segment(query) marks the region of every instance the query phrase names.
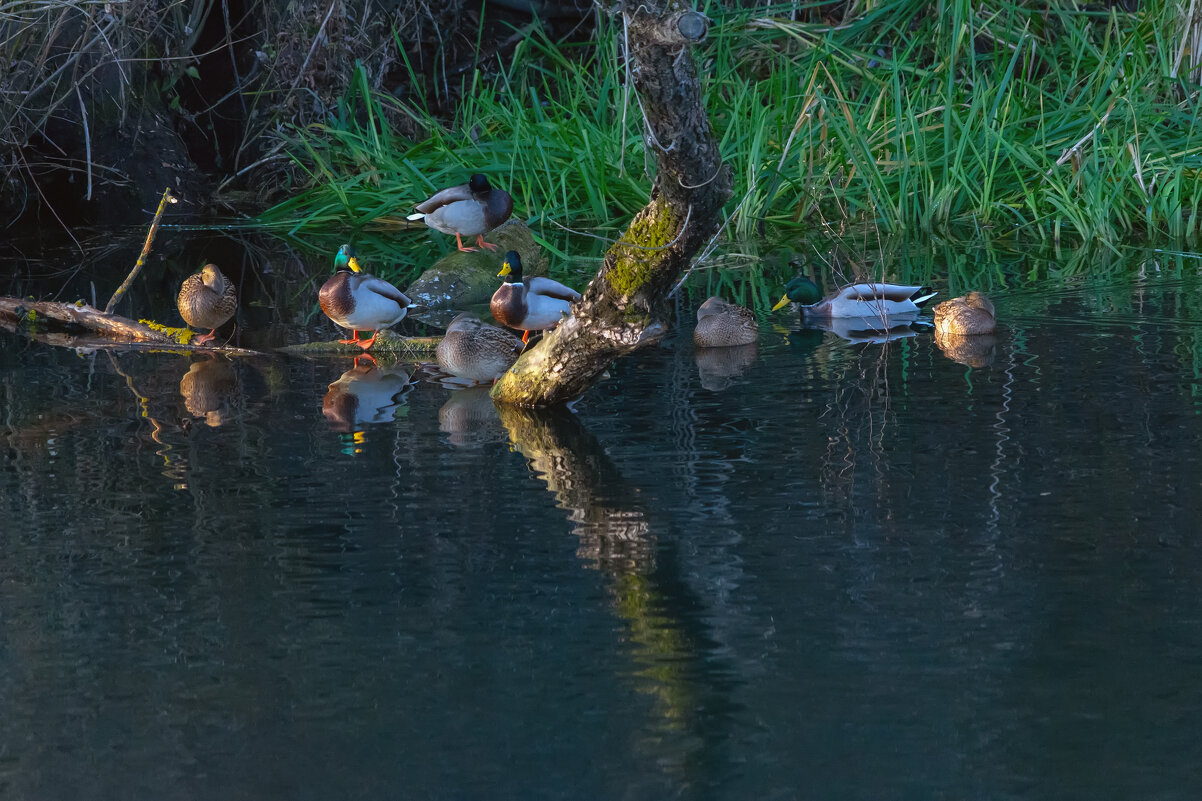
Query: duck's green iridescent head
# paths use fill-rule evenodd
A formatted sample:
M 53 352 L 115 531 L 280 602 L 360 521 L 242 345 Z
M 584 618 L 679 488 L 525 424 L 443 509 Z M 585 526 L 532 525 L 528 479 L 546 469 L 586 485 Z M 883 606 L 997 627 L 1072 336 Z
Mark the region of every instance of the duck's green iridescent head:
M 356 273 L 362 272 L 357 260 L 355 250 L 348 244 L 344 244 L 337 253 L 334 260 L 334 266 L 336 271 L 350 271 Z
M 523 269 L 521 260 L 519 254 L 515 251 L 511 250 L 506 253 L 498 276 L 509 276 L 509 283 L 520 283 L 523 277 L 522 273 Z
M 804 276 L 798 276 L 786 283 L 785 292 L 781 299 L 772 307 L 773 312 L 793 302 L 803 305 L 812 305 L 822 300 L 822 293 L 814 282 Z

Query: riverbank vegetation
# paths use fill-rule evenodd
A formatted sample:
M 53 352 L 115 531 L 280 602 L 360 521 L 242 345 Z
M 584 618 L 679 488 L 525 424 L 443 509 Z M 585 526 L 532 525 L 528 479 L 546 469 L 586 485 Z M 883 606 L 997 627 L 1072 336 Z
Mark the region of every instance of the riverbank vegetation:
M 1202 15 L 1175 3 L 1146 3 L 1140 9 L 1026 2 L 927 2 L 897 0 L 731 9 L 706 7 L 714 22 L 709 41 L 698 49 L 709 111 L 736 184 L 725 232 L 735 238 L 807 234 L 837 237 L 867 228 L 882 235 L 928 233 L 957 237 L 1013 237 L 1036 243 L 1116 246 L 1134 240 L 1192 240 L 1198 236 L 1202 129 L 1199 124 L 1199 37 Z M 288 146 L 300 178 L 291 198 L 261 215 L 262 224 L 293 232 L 351 226 L 393 227 L 431 189 L 461 180 L 470 171 L 486 172 L 518 198 L 516 211 L 546 239 L 561 239 L 565 228 L 612 235 L 644 203 L 649 186 L 638 100 L 628 90 L 621 21 L 600 15 L 590 42 L 553 41 L 534 24 L 510 51 L 462 76 L 462 97 L 449 116 L 434 114 L 422 97 L 399 98 L 356 81 L 331 119 L 291 131 Z M 400 136 L 398 119 L 422 136 Z

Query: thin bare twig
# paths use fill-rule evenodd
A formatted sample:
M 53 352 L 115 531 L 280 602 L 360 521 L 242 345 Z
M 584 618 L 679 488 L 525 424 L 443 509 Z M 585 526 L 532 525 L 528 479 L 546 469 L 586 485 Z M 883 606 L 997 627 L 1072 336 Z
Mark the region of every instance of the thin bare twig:
M 107 303 L 104 312 L 110 314 L 117 303 L 128 290 L 143 266 L 148 255 L 166 205 L 170 203 L 177 203 L 178 199 L 171 195 L 170 188 L 166 188 L 164 192 L 148 233 L 142 250 L 136 263 L 126 278 Z

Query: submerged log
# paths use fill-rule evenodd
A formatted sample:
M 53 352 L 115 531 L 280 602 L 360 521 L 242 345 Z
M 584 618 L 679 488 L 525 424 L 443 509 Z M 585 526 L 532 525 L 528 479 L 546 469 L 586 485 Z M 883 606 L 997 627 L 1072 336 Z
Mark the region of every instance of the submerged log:
M 492 395 L 499 401 L 527 406 L 543 406 L 567 402 L 583 393 L 615 359 L 659 338 L 667 329 L 667 295 L 687 267 L 690 259 L 719 228 L 721 207 L 731 194 L 731 177 L 720 156 L 703 103 L 701 87 L 688 46 L 704 40 L 709 20 L 674 0 L 665 3 L 625 1 L 620 6 L 627 32 L 629 74 L 645 121 L 645 145 L 653 151 L 658 170 L 647 206 L 638 213 L 618 242 L 609 249 L 600 268 L 569 317 L 531 349 L 495 385 Z
M 376 340 L 372 347 L 366 352 L 357 345 L 343 343 L 337 340 L 305 343 L 277 348 L 281 352 L 291 355 L 308 356 L 383 354 L 409 357 L 432 356 L 443 336 L 409 337 L 396 334 L 388 330 L 382 330 L 377 335 Z
M 118 315 L 106 313 L 80 301 L 73 303 L 33 300 L 10 297 L 0 297 L 0 323 L 13 330 L 23 328 L 35 338 L 50 344 L 77 347 L 101 347 L 156 346 L 185 351 L 216 351 L 232 354 L 257 354 L 257 351 L 225 346 L 193 345 L 190 341 L 196 333 L 186 328 L 172 328 L 148 321 L 135 321 Z M 51 336 L 54 332 L 42 332 L 37 330 L 44 320 L 50 327 L 91 334 L 95 337 L 85 338 Z

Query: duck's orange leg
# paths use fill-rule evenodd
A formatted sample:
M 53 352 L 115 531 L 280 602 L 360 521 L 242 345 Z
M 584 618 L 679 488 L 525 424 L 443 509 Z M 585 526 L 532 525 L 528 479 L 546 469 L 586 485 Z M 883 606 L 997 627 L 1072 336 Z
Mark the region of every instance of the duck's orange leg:
M 456 237 L 458 245 L 458 249 L 462 252 L 476 252 L 476 248 L 467 247 L 463 244 L 460 236 L 457 232 Z
M 357 330 L 353 330 L 353 337 L 350 339 L 345 339 L 337 340 L 341 344 L 354 344 L 359 345 L 362 347 L 358 332 Z
M 196 336 L 192 339 L 192 344 L 199 345 L 207 343 L 215 340 L 215 328 L 210 333 Z
M 477 238 L 478 245 L 483 248 L 495 251 L 498 250 L 498 245 L 490 243 L 485 242 L 481 233 Z
M 379 331 L 378 330 L 373 333 L 373 336 L 369 339 L 361 341 L 357 344 L 365 351 L 369 349 L 373 344 L 378 335 Z

